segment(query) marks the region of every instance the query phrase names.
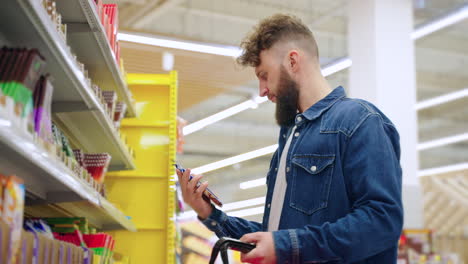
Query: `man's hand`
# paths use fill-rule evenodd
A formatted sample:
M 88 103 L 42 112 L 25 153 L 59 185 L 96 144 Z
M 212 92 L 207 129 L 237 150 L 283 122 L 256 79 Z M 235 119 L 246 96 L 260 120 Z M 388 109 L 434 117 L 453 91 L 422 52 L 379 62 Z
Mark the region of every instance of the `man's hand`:
M 255 232 L 257 233 L 252 233 L 244 235 L 239 239 L 243 242 L 256 244 L 256 248 L 246 254 L 241 254 L 241 260 L 242 262 L 258 264 L 272 264 L 276 263 L 276 255 L 274 242 L 273 238 L 273 234 L 270 232 Z
M 191 170 L 187 169 L 183 174 L 177 169 L 176 170 L 181 188 L 184 201 L 192 207 L 201 219 L 206 219 L 211 213 L 213 209 L 210 202 L 203 199 L 202 196 L 203 192 L 207 189 L 208 183 L 206 182 L 202 184 L 197 188 L 196 186 L 203 176 L 201 175 L 193 175 L 193 179 L 189 181 Z

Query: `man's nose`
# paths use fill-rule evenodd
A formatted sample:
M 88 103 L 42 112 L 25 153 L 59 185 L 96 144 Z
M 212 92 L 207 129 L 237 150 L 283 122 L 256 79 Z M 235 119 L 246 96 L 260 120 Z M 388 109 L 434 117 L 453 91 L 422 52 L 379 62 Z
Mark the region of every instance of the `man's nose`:
M 259 95 L 262 97 L 266 96 L 268 94 L 268 90 L 266 86 L 267 85 L 260 84 L 259 91 Z

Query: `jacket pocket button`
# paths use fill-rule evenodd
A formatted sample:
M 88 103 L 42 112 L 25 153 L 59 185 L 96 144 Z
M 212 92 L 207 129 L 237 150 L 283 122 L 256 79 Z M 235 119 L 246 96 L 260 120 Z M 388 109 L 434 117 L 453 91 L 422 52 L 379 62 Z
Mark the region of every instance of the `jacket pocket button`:
M 316 166 L 312 166 L 311 169 L 312 172 L 314 172 L 318 169 L 317 168 Z

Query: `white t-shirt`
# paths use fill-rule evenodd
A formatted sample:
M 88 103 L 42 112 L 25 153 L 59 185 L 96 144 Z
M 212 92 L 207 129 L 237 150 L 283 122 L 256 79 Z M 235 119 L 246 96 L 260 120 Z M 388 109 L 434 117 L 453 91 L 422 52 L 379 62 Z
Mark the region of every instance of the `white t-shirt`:
M 275 185 L 272 197 L 270 213 L 269 217 L 268 230 L 270 232 L 278 230 L 280 220 L 283 206 L 284 202 L 284 199 L 287 187 L 286 176 L 286 161 L 290 146 L 293 136 L 296 127 L 294 127 L 285 145 L 281 155 L 278 171 L 276 178 Z

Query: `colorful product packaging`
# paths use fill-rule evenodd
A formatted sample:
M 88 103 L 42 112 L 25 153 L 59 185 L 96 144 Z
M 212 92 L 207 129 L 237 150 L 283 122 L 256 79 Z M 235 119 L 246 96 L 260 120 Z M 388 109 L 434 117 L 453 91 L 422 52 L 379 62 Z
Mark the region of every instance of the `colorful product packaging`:
M 85 167 L 97 183 L 101 184 L 104 182 L 104 178 L 111 160 L 111 156 L 107 153 L 102 153 L 98 154 L 85 154 L 85 159 L 84 161 Z
M 43 140 L 49 143 L 53 143 L 54 141 L 52 131 L 51 109 L 52 101 L 53 87 L 51 84 L 48 76 L 41 76 L 40 80 L 37 83 L 36 88 L 34 91 L 34 129 L 37 135 Z
M 9 225 L 11 230 L 10 235 L 10 241 L 7 255 L 7 259 L 6 264 L 12 264 L 16 263 L 16 257 L 17 253 L 20 248 L 21 244 L 21 233 L 23 225 L 24 200 L 25 198 L 25 189 L 23 181 L 19 178 L 15 176 L 9 176 L 1 182 L 4 182 L 3 189 L 3 207 L 2 218 L 5 223 Z
M 102 91 L 102 96 L 107 106 L 108 112 L 108 113 L 111 119 L 113 119 L 115 111 L 117 100 L 117 93 L 114 91 Z
M 14 103 L 13 110 L 9 114 L 9 119 L 13 122 L 15 126 L 22 130 L 33 132 L 34 124 L 33 108 L 34 104 L 32 95 L 37 82 L 44 70 L 45 66 L 44 60 L 36 49 L 20 49 L 3 47 L 0 51 L 0 88 L 2 91 L 2 95 L 11 98 Z M 5 98 L 0 100 L 1 104 L 6 106 Z
M 118 101 L 116 104 L 114 116 L 113 120 L 116 128 L 120 128 L 121 122 L 124 117 L 125 113 L 126 113 L 127 105 L 123 102 Z
M 84 237 L 85 241 L 89 248 L 93 250 L 94 254 L 100 256 L 104 259 L 103 263 L 109 263 L 110 259 L 112 258 L 115 242 L 115 240 L 108 234 L 103 233 L 100 233 L 96 234 L 84 235 Z

